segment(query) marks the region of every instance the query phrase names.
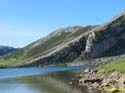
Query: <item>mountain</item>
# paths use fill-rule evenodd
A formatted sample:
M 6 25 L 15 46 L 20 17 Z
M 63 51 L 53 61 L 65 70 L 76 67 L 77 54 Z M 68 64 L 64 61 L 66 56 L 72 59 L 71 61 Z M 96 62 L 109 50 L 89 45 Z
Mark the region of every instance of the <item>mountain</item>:
M 93 57 L 106 56 L 110 56 L 124 54 L 125 52 L 125 11 L 123 11 L 123 12 L 119 14 L 114 17 L 108 22 L 93 29 L 92 33 L 90 34 L 89 34 L 86 45 L 86 49 L 85 49 L 87 57 Z
M 17 50 L 17 49 L 12 47 L 6 46 L 0 46 L 0 56 L 3 56 L 9 53 L 11 53 Z
M 7 64 L 9 66 L 36 66 L 40 65 L 41 66 L 54 64 L 61 63 L 73 62 L 79 61 L 81 60 L 85 62 L 85 60 L 100 58 L 110 57 L 115 56 L 119 56 L 125 53 L 125 11 L 124 11 L 120 13 L 107 22 L 101 25 L 89 26 L 84 27 L 80 26 L 71 26 L 66 28 L 62 28 L 55 31 L 51 33 L 47 36 L 34 42 L 27 46 L 2 58 L 1 60 Z M 114 60 L 115 57 L 113 57 Z M 13 63 L 14 65 L 11 64 Z
M 19 50 L 12 53 L 0 59 L 1 60 L 0 62 L 5 63 L 10 66 L 21 65 L 24 63 L 24 64 L 28 62 L 29 63 L 33 63 L 31 62 L 39 59 L 41 59 L 41 57 L 49 56 L 50 55 L 57 51 L 59 51 L 69 44 L 71 42 L 81 35 L 83 33 L 85 33 L 90 30 L 94 28 L 96 26 L 88 26 L 84 27 L 80 26 L 70 26 L 70 27 L 58 29 L 55 31 L 51 33 L 47 36 L 40 39 Z

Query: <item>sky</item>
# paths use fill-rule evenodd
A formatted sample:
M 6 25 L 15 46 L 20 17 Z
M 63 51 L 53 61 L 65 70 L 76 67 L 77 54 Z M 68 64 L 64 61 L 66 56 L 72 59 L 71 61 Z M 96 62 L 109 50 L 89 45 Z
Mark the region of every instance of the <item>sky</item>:
M 84 26 L 91 25 L 101 24 L 107 21 L 115 15 L 123 10 L 125 10 L 125 0 L 0 0 L 0 45 L 10 46 L 17 47 L 23 47 L 45 36 L 51 32 L 57 29 L 76 25 Z

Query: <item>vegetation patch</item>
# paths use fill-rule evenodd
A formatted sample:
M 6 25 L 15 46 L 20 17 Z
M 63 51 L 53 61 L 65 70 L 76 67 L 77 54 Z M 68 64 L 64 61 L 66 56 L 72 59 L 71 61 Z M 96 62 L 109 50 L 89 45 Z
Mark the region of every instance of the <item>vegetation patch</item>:
M 113 70 L 118 71 L 124 73 L 125 73 L 125 59 L 122 59 L 118 60 L 114 62 L 103 65 L 99 67 L 99 69 L 103 69 L 106 73 L 113 71 Z

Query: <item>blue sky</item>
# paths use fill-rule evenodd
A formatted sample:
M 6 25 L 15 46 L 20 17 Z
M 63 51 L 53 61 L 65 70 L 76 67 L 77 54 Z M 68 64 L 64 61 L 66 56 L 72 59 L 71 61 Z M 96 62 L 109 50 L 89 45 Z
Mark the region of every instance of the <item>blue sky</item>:
M 76 25 L 80 25 L 84 26 L 88 25 L 101 24 L 107 21 L 108 20 L 113 16 L 125 9 L 125 0 L 0 0 L 0 45 L 7 45 L 15 47 L 23 47 L 36 40 L 59 28 L 64 27 Z

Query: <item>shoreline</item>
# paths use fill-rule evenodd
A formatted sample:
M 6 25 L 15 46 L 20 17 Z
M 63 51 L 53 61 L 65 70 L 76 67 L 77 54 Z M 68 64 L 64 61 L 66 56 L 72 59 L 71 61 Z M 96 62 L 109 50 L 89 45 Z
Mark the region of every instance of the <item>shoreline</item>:
M 75 75 L 73 79 L 69 82 L 69 84 L 77 86 L 83 89 L 85 89 L 89 92 L 87 93 L 99 93 L 97 92 L 102 93 L 125 93 L 125 73 L 121 73 L 119 72 L 114 70 L 108 73 L 109 74 L 104 73 L 104 70 L 98 70 L 94 69 L 94 70 L 91 69 L 87 69 L 85 70 L 78 75 Z
M 83 70 L 82 71 L 81 69 L 80 74 L 75 75 L 69 83 L 70 84 L 76 86 L 74 87 L 79 87 L 84 90 L 87 90 L 88 92 L 89 93 L 125 93 L 125 73 L 123 73 L 113 70 L 107 73 L 104 73 L 106 72 L 102 69 L 100 69 L 100 70 L 95 67 L 95 69 L 88 69 L 90 68 Z M 0 69 L 18 68 L 26 68 L 24 67 L 0 67 Z M 31 66 L 34 67 L 41 67 L 39 66 Z M 43 66 L 45 67 L 49 67 L 50 66 Z M 50 67 L 55 67 L 56 66 L 52 66 Z M 63 66 L 59 66 L 57 67 L 61 67 Z M 31 67 L 26 67 L 29 68 Z

